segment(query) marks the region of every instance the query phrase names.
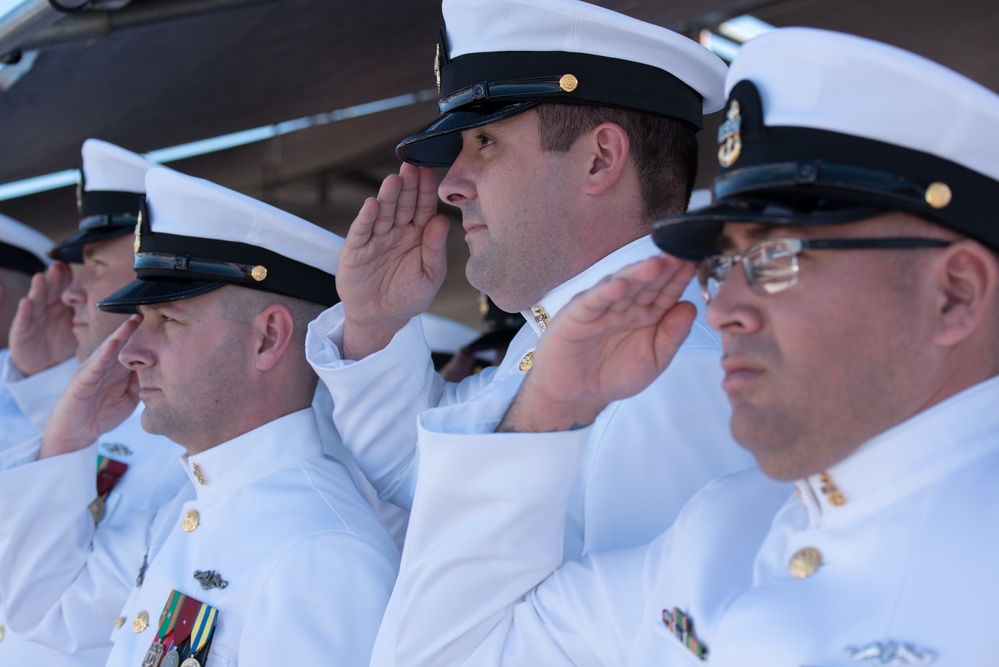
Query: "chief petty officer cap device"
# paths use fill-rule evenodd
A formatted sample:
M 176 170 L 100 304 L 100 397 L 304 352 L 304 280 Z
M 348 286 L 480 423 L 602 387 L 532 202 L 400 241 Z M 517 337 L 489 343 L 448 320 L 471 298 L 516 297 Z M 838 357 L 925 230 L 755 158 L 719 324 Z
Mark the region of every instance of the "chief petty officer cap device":
M 83 247 L 87 244 L 131 234 L 134 230 L 140 205 L 145 191 L 144 181 L 146 172 L 156 164 L 130 151 L 98 139 L 86 139 L 81 149 L 83 164 L 77 190 L 77 202 L 79 217 L 79 231 L 50 249 L 49 254 L 53 259 L 67 262 L 82 263 Z
M 145 183 L 147 198 L 136 227 L 134 269 L 138 278 L 99 303 L 98 308 L 108 312 L 135 313 L 138 306 L 169 302 L 198 296 L 230 284 L 299 298 L 326 306 L 339 302 L 335 284 L 335 276 L 342 238 L 309 222 L 269 205 L 210 182 L 163 168 L 148 171 Z
M 51 263 L 46 254 L 52 243 L 49 238 L 30 227 L 9 217 L 0 214 L 0 268 L 11 270 L 30 275 L 44 270 Z
M 807 28 L 786 28 L 752 39 L 739 50 L 727 77 L 728 104 L 718 138 L 719 172 L 714 182 L 714 205 L 658 222 L 652 236 L 661 249 L 680 258 L 696 260 L 718 252 L 717 239 L 725 222 L 812 226 L 851 222 L 893 211 L 904 211 L 976 239 L 994 249 L 999 249 L 999 158 L 999 95 L 938 64 L 898 48 L 851 35 Z
M 723 62 L 702 46 L 672 31 L 577 0 L 444 0 L 442 7 L 446 26 L 440 32 L 434 67 L 439 95 L 439 117 L 422 131 L 402 141 L 395 150 L 401 160 L 421 166 L 446 167 L 453 163 L 463 145 L 459 132 L 506 119 L 545 102 L 618 107 L 660 114 L 684 120 L 701 129 L 703 114 L 718 110 L 725 99 L 721 89 L 726 69 Z

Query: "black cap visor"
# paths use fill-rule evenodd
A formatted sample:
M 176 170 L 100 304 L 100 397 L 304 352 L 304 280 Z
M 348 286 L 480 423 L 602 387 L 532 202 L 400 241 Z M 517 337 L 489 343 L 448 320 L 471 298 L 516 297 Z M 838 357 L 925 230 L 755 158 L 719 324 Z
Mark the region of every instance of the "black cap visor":
M 401 160 L 418 166 L 446 168 L 451 166 L 460 152 L 462 146 L 461 131 L 486 125 L 513 117 L 538 105 L 540 102 L 519 102 L 505 105 L 484 105 L 476 107 L 466 107 L 444 113 L 422 131 L 407 138 L 397 145 L 396 154 Z
M 134 234 L 135 222 L 133 221 L 127 225 L 107 225 L 81 230 L 51 248 L 47 253 L 52 259 L 72 263 L 83 263 L 83 250 L 85 245 L 115 238 L 127 235 Z
M 170 302 L 199 296 L 220 288 L 228 284 L 222 282 L 170 280 L 153 278 L 135 280 L 98 303 L 96 308 L 105 312 L 133 314 L 138 312 L 138 306 Z
M 883 214 L 891 209 L 871 202 L 796 196 L 777 193 L 768 195 L 761 193 L 754 196 L 728 198 L 710 206 L 681 215 L 668 217 L 656 223 L 651 238 L 662 251 L 685 260 L 697 261 L 719 252 L 719 238 L 725 223 L 744 223 L 791 227 L 836 225 L 863 220 Z

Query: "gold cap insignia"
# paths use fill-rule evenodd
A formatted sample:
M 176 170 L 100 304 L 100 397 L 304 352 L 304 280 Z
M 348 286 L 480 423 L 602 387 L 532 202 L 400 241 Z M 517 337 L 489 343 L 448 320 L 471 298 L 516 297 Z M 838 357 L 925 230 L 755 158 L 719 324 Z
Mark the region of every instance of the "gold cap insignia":
M 573 92 L 578 86 L 578 79 L 574 75 L 566 73 L 559 79 L 559 87 L 565 92 Z
M 436 88 L 439 95 L 441 91 L 441 46 L 438 42 L 436 49 L 436 53 L 434 63 L 434 72 L 436 80 Z
M 740 105 L 737 100 L 732 100 L 726 115 L 727 120 L 722 123 L 718 131 L 718 140 L 719 144 L 718 159 L 721 166 L 727 168 L 736 162 L 741 153 L 742 143 L 740 131 L 741 125 Z
M 925 194 L 925 200 L 933 209 L 942 209 L 950 204 L 952 197 L 952 192 L 949 186 L 942 182 L 933 182 L 927 188 Z
M 139 210 L 135 230 L 135 235 L 133 248 L 135 256 L 139 254 L 141 245 L 141 228 L 143 221 L 143 212 Z
M 77 181 L 76 192 L 76 202 L 78 214 L 82 216 L 83 192 L 84 186 L 83 179 L 83 175 L 81 171 L 79 180 Z
M 262 281 L 267 278 L 268 273 L 267 268 L 261 265 L 257 265 L 252 268 L 251 272 L 251 276 L 254 280 L 258 282 Z

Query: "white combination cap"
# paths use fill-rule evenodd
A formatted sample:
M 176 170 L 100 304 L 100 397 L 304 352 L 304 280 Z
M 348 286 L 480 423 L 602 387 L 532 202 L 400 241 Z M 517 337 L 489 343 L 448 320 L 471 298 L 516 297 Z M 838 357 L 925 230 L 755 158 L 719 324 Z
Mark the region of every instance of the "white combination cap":
M 339 302 L 334 279 L 343 238 L 305 220 L 267 204 L 205 180 L 187 176 L 166 168 L 156 168 L 148 171 L 146 179 L 147 202 L 136 227 L 134 268 L 138 278 L 97 305 L 100 309 L 112 312 L 135 312 L 137 306 L 194 297 L 230 284 L 286 295 L 329 306 Z
M 53 244 L 47 236 L 24 224 L 4 215 L 0 214 L 0 267 L 31 275 L 43 270 L 50 262 L 46 253 Z
M 851 35 L 809 28 L 784 28 L 750 40 L 738 52 L 727 79 L 728 100 L 725 119 L 718 133 L 720 170 L 713 184 L 714 206 L 658 222 L 653 237 L 663 250 L 692 260 L 717 252 L 716 239 L 724 222 L 751 222 L 779 225 L 823 225 L 857 221 L 892 211 L 904 211 L 957 231 L 999 250 L 999 226 L 994 221 L 999 199 L 999 95 L 945 67 L 902 49 Z
M 86 139 L 81 148 L 83 165 L 77 192 L 77 202 L 80 221 L 78 233 L 61 242 L 51 249 L 50 254 L 53 258 L 69 262 L 82 262 L 83 245 L 122 236 L 132 232 L 135 226 L 138 212 L 145 190 L 144 182 L 147 171 L 157 165 L 141 156 L 118 146 L 98 139 Z
M 441 31 L 435 64 L 438 87 L 440 116 L 421 132 L 402 141 L 396 151 L 402 160 L 423 166 L 446 167 L 452 163 L 460 150 L 461 140 L 455 133 L 510 117 L 545 102 L 616 107 L 649 112 L 682 119 L 700 129 L 704 114 L 719 109 L 724 102 L 723 85 L 726 67 L 718 57 L 694 41 L 669 30 L 578 0 L 444 0 L 442 7 L 446 28 Z

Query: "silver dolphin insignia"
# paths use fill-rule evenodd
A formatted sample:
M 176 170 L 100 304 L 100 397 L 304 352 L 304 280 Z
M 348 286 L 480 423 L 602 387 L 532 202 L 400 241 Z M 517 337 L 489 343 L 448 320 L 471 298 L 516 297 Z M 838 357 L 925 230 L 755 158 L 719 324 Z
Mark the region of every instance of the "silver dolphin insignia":
M 227 587 L 229 582 L 223 580 L 220 574 L 213 570 L 204 571 L 196 570 L 193 576 L 200 584 L 202 588 L 206 590 L 214 588 L 223 589 Z
M 875 642 L 859 648 L 849 647 L 845 650 L 845 657 L 854 662 L 871 662 L 875 664 L 895 667 L 905 665 L 926 665 L 931 664 L 937 656 L 931 651 L 916 647 L 908 643 L 900 643 L 893 641 L 886 642 Z

